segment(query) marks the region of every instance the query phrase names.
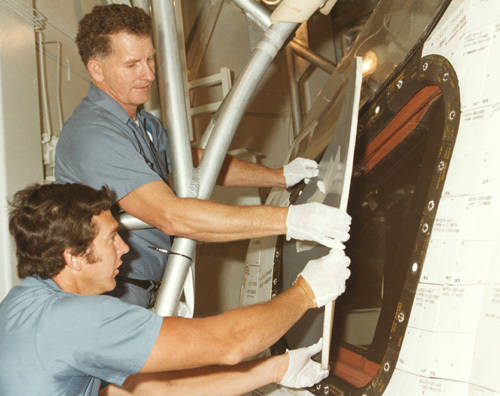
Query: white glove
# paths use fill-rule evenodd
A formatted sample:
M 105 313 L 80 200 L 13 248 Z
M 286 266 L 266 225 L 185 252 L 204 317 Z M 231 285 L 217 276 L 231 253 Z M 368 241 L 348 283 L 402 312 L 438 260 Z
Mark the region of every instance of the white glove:
M 322 338 L 315 344 L 308 347 L 292 350 L 287 350 L 289 357 L 289 364 L 286 372 L 279 384 L 287 387 L 296 388 L 302 388 L 312 386 L 327 377 L 330 371 L 321 368 L 321 364 L 312 360 L 311 357 L 322 350 Z
M 287 241 L 293 238 L 299 240 L 314 241 L 328 247 L 336 247 L 334 238 L 344 242 L 349 239 L 349 234 L 351 219 L 349 215 L 340 209 L 319 203 L 314 202 L 297 205 L 293 205 L 289 206 L 286 222 L 287 229 L 286 234 Z
M 283 169 L 286 185 L 287 188 L 292 186 L 298 183 L 302 180 L 307 184 L 310 178 L 317 176 L 319 171 L 318 168 L 318 163 L 314 160 L 298 157 L 291 162 L 284 166 Z
M 348 267 L 350 263 L 350 259 L 345 254 L 343 248 L 345 247 L 339 242 L 335 242 L 339 245 L 336 249 L 331 249 L 329 253 L 325 256 L 309 261 L 299 275 L 303 277 L 310 287 L 314 294 L 317 307 L 321 307 L 334 300 L 345 291 L 345 284 L 351 273 Z

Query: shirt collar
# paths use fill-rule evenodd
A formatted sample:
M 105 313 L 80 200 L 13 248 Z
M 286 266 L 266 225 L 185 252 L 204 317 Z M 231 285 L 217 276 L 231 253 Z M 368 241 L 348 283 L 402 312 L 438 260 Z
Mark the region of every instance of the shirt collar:
M 108 94 L 104 91 L 97 87 L 91 82 L 88 93 L 88 99 L 98 106 L 103 108 L 118 118 L 121 122 L 126 123 L 131 119 L 130 117 L 123 107 L 117 102 Z
M 34 285 L 42 283 L 46 284 L 49 288 L 54 290 L 57 291 L 62 291 L 62 289 L 58 286 L 56 282 L 50 278 L 46 279 L 43 279 L 37 275 L 33 275 L 27 277 L 23 279 L 21 285 L 25 284 L 28 285 Z
M 62 290 L 59 286 L 54 280 L 50 278 L 46 279 L 43 279 L 39 278 L 40 281 L 46 283 L 50 288 L 58 291 L 62 291 Z

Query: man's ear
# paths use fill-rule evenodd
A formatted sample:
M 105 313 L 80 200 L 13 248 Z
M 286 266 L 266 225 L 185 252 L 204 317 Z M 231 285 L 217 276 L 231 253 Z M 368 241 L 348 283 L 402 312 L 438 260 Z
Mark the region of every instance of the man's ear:
M 87 65 L 87 69 L 92 79 L 97 82 L 102 82 L 104 79 L 103 69 L 102 65 L 100 61 L 94 58 L 92 58 L 88 61 Z
M 80 271 L 82 267 L 81 258 L 73 254 L 70 250 L 70 249 L 66 248 L 63 253 L 63 255 L 66 265 L 73 270 L 78 271 Z

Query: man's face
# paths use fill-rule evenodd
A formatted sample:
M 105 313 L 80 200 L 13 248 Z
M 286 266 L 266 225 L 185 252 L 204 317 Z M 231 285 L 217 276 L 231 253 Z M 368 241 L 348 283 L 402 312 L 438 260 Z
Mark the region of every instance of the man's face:
M 102 74 L 102 81 L 97 81 L 97 86 L 102 89 L 116 100 L 127 112 L 131 117 L 135 118 L 135 114 L 138 106 L 146 102 L 149 98 L 151 84 L 154 80 L 155 76 L 154 51 L 151 38 L 147 36 L 140 36 L 123 32 L 110 35 L 111 46 L 112 50 L 111 54 L 98 60 L 101 66 Z
M 129 251 L 129 247 L 122 239 L 118 233 L 118 224 L 111 214 L 110 210 L 101 212 L 99 215 L 94 215 L 92 221 L 98 232 L 90 247 L 91 250 L 89 258 L 83 258 L 83 262 L 80 283 L 83 288 L 80 294 L 99 294 L 113 290 L 116 286 L 115 278 L 119 271 L 118 268 L 122 263 L 121 256 Z

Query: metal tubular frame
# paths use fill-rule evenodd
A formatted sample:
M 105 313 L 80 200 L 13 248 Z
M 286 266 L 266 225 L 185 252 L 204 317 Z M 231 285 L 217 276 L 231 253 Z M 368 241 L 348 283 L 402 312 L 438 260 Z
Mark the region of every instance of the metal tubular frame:
M 151 0 L 155 43 L 158 52 L 159 84 L 163 120 L 169 120 L 169 136 L 171 151 L 175 146 L 175 155 L 170 155 L 173 167 L 174 189 L 178 196 L 183 197 L 194 196 L 191 191 L 191 183 L 193 170 L 191 148 L 189 140 L 189 125 L 185 94 L 185 77 L 181 66 L 186 63 L 182 61 L 176 22 L 176 13 L 172 1 Z
M 151 0 L 154 25 L 155 44 L 159 54 L 160 93 L 163 117 L 170 121 L 169 135 L 171 146 L 172 159 L 175 190 L 178 196 L 183 197 L 196 196 L 200 199 L 209 199 L 233 136 L 256 89 L 263 76 L 285 42 L 298 26 L 298 23 L 280 23 L 269 26 L 246 67 L 208 126 L 206 133 L 212 132 L 199 166 L 199 190 L 193 191 L 193 175 L 198 174 L 193 170 L 191 148 L 189 138 L 188 103 L 186 99 L 187 83 L 183 68 L 186 64 L 185 59 L 181 59 L 182 47 L 179 42 L 179 33 L 177 29 L 178 17 L 171 1 Z M 154 311 L 163 316 L 170 316 L 175 314 L 184 285 L 190 269 L 194 262 L 180 255 L 169 255 Z M 258 4 L 251 1 L 232 0 L 257 20 L 261 27 L 271 23 L 266 9 L 264 13 Z M 172 250 L 194 258 L 196 242 L 190 239 L 178 237 L 174 240 Z M 122 220 L 131 228 L 142 228 L 149 225 L 131 216 L 122 216 Z M 287 60 L 289 71 L 293 71 L 293 55 L 290 46 L 287 50 Z M 332 309 L 331 304 L 325 311 L 325 321 L 331 325 Z M 325 359 L 330 348 L 324 345 L 322 363 L 323 367 L 328 364 Z M 321 57 L 317 56 L 308 60 L 321 67 Z M 300 130 L 300 121 L 293 119 L 296 131 Z M 295 79 L 295 72 L 288 77 Z
M 265 33 L 263 38 L 255 50 L 247 66 L 238 79 L 229 94 L 224 100 L 214 119 L 213 132 L 200 163 L 200 188 L 198 197 L 202 199 L 208 199 L 214 186 L 225 156 L 236 129 L 257 86 L 281 47 L 298 25 L 294 23 L 281 23 L 272 25 Z
M 295 53 L 313 64 L 326 72 L 330 74 L 335 70 L 336 66 L 332 62 L 318 54 L 312 51 L 298 42 L 293 39 L 289 44 Z
M 264 74 L 285 42 L 299 24 L 293 23 L 282 23 L 271 25 L 268 10 L 251 0 L 233 0 L 245 13 L 263 28 L 268 28 L 245 69 L 222 104 L 209 126 L 213 131 L 199 167 L 199 189 L 197 193 L 193 191 L 193 180 L 197 173 L 193 168 L 191 149 L 189 139 L 188 111 L 186 107 L 185 86 L 186 81 L 182 68 L 182 63 L 176 20 L 176 14 L 171 0 L 151 0 L 151 9 L 154 22 L 154 32 L 155 44 L 158 51 L 158 73 L 160 77 L 160 93 L 163 118 L 169 120 L 169 135 L 172 158 L 175 191 L 179 197 L 191 197 L 196 196 L 201 199 L 208 199 L 212 192 L 219 172 L 234 134 L 249 102 Z M 154 311 L 163 316 L 167 316 L 175 313 L 188 272 L 192 261 L 178 255 L 170 255 L 168 260 Z M 187 238 L 175 237 L 172 250 L 194 258 L 196 242 Z M 120 218 L 127 228 L 149 228 L 149 225 L 129 215 L 125 215 Z
M 285 50 L 286 52 L 286 59 L 288 79 L 288 83 L 290 94 L 290 99 L 292 116 L 293 126 L 293 137 L 295 138 L 300 132 L 302 125 L 302 113 L 299 89 L 299 85 L 296 78 L 295 59 L 291 47 L 288 45 Z
M 196 191 L 193 187 L 193 165 L 190 140 L 190 127 L 188 115 L 186 92 L 185 55 L 183 44 L 179 43 L 178 19 L 180 10 L 175 9 L 172 1 L 154 0 L 151 1 L 155 43 L 158 52 L 159 86 L 163 120 L 169 120 L 169 138 L 174 180 L 174 190 L 179 197 L 196 197 Z M 193 262 L 179 255 L 171 255 L 168 259 L 155 310 L 158 314 L 165 316 L 174 314 L 190 267 Z M 194 257 L 196 242 L 191 240 L 183 238 L 176 238 L 173 246 L 174 250 L 187 256 Z
M 248 64 L 229 94 L 224 100 L 210 127 L 213 127 L 213 132 L 199 166 L 200 186 L 197 197 L 201 199 L 208 199 L 212 192 L 219 172 L 234 134 L 249 102 L 262 77 L 286 40 L 298 25 L 294 23 L 281 23 L 271 26 L 266 32 L 264 37 L 255 50 Z M 181 256 L 173 255 L 169 257 L 156 305 L 154 310 L 161 315 L 171 315 L 175 312 L 191 262 Z M 156 8 L 158 2 L 160 9 L 164 12 L 171 12 L 170 18 L 167 16 L 155 17 L 155 23 L 174 24 L 173 11 L 170 1 L 153 0 L 153 15 L 162 15 Z M 176 237 L 172 249 L 181 253 L 192 256 L 196 245 L 194 240 Z M 169 48 L 165 44 L 158 49 L 166 56 L 165 50 L 169 55 L 167 64 L 176 62 L 180 63 L 179 57 L 173 57 L 169 50 L 173 45 L 172 41 Z M 189 163 L 182 161 L 178 158 L 174 165 L 174 172 L 179 165 L 191 166 L 192 162 L 189 154 Z M 175 177 L 184 177 L 184 184 L 191 181 L 193 173 L 187 179 L 184 173 L 176 172 Z M 241 5 L 257 9 L 257 3 L 240 1 Z M 176 142 L 182 139 L 178 135 L 176 140 L 171 138 L 172 147 L 176 148 L 175 154 L 178 155 Z M 175 26 L 163 28 L 164 32 L 176 32 Z M 174 75 L 167 72 L 166 77 L 170 82 Z M 165 42 L 178 40 L 164 38 Z M 184 87 L 178 87 L 178 91 L 184 92 Z M 171 116 L 172 110 L 170 104 L 168 116 Z M 184 130 L 184 137 L 187 137 L 187 126 Z M 168 133 L 181 133 L 172 129 Z M 160 63 L 160 71 L 165 70 Z M 156 34 L 160 36 L 162 34 L 159 30 Z M 267 10 L 265 16 L 269 17 Z
M 270 15 L 268 10 L 263 6 L 253 0 L 232 0 L 232 2 L 240 8 L 245 14 L 249 18 L 253 21 L 263 30 L 267 30 L 271 25 Z

